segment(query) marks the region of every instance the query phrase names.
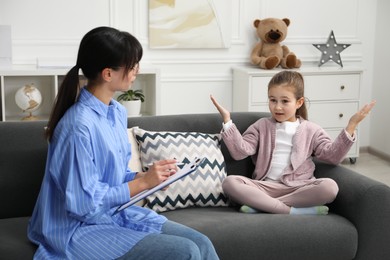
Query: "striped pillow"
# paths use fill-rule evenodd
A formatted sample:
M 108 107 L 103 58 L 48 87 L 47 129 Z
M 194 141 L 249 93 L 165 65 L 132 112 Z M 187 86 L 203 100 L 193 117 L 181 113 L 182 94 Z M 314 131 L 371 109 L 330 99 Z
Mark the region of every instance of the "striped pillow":
M 140 151 L 141 163 L 144 171 L 146 171 L 148 166 L 158 160 L 175 158 L 179 161 L 188 162 L 192 160 L 196 157 L 206 157 L 205 162 L 199 167 L 197 171 L 170 185 L 168 189 L 164 191 L 159 191 L 147 197 L 145 206 L 158 212 L 162 212 L 186 207 L 197 206 L 203 207 L 208 206 L 227 206 L 228 202 L 223 193 L 221 184 L 226 175 L 226 169 L 223 155 L 220 149 L 221 139 L 220 134 L 209 134 L 193 132 L 158 132 L 148 131 L 138 128 L 134 128 L 133 132 L 138 143 Z

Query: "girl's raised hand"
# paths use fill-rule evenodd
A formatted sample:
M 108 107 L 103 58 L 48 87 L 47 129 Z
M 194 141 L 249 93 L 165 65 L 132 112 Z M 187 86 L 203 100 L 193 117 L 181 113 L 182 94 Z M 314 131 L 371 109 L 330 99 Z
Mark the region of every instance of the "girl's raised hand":
M 226 123 L 231 120 L 230 113 L 230 112 L 218 103 L 215 98 L 211 95 L 210 94 L 210 98 L 212 102 L 217 109 L 221 115 L 223 119 L 224 123 Z
M 359 123 L 367 116 L 375 105 L 376 103 L 375 99 L 368 104 L 367 104 L 350 118 L 349 122 L 346 128 L 346 131 L 351 135 L 353 135 L 354 132 Z

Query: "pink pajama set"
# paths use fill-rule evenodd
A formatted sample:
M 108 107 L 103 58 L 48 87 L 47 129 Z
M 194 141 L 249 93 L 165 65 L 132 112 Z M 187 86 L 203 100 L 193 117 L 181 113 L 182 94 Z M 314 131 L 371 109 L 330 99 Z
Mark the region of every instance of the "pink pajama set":
M 262 118 L 253 124 L 241 135 L 234 123 L 229 128 L 222 132 L 222 137 L 232 157 L 236 160 L 240 160 L 250 156 L 256 167 L 251 178 L 238 175 L 229 175 L 224 181 L 222 185 L 225 194 L 234 202 L 267 212 L 272 213 L 289 214 L 290 206 L 298 208 L 322 205 L 332 202 L 338 194 L 338 187 L 336 182 L 328 178 L 316 179 L 313 174 L 315 167 L 312 157 L 333 164 L 340 164 L 355 141 L 344 129 L 333 142 L 329 136 L 321 127 L 312 122 L 299 118 L 296 126 L 283 128 L 284 123 L 278 123 L 272 118 Z

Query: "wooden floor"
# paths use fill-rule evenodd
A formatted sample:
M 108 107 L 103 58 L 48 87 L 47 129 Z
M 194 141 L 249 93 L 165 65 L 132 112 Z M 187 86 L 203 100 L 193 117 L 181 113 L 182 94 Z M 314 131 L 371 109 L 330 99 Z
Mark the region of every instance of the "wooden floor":
M 343 166 L 351 169 L 362 174 L 387 184 L 390 187 L 390 162 L 382 159 L 370 153 L 365 152 L 360 154 L 357 159 L 355 165 L 350 163 L 349 159 L 344 160 L 341 164 Z

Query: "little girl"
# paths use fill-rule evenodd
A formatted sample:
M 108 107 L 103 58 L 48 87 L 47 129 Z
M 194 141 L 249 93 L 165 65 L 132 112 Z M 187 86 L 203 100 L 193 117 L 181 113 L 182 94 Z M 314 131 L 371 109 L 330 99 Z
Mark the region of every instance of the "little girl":
M 367 115 L 375 104 L 375 100 L 368 104 L 351 117 L 347 126 L 333 142 L 329 136 L 321 127 L 307 120 L 307 112 L 304 95 L 304 81 L 301 73 L 285 70 L 274 75 L 268 85 L 269 107 L 272 117 L 260 119 L 252 125 L 241 135 L 230 117 L 230 112 L 223 107 L 211 95 L 211 100 L 220 113 L 224 121 L 223 126 L 222 137 L 230 153 L 234 159 L 239 160 L 251 156 L 255 166 L 252 179 L 237 175 L 229 175 L 222 184 L 224 192 L 232 200 L 242 205 L 240 212 L 253 213 L 260 211 L 283 214 L 328 214 L 328 208 L 324 205 L 333 201 L 338 193 L 338 186 L 334 180 L 327 178 L 316 179 L 313 174 L 315 167 L 312 157 L 334 164 L 341 162 L 355 141 L 356 137 L 354 133 L 357 126 Z

